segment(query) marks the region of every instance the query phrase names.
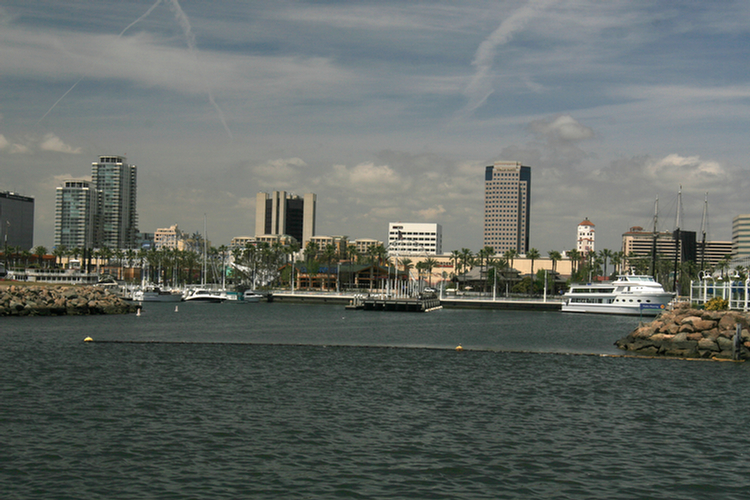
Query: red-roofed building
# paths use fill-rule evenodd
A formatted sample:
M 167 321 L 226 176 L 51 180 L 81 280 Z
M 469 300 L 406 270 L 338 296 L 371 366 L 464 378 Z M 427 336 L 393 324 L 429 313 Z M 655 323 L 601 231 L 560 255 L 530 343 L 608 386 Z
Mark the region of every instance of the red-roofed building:
M 587 217 L 586 219 L 580 223 L 577 228 L 577 241 L 576 250 L 582 255 L 595 251 L 595 226 Z

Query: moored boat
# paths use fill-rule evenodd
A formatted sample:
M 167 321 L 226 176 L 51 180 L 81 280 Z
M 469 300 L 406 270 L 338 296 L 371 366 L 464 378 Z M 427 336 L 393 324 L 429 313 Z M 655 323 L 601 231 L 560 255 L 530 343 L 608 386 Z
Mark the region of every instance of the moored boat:
M 217 303 L 226 301 L 228 297 L 223 291 L 212 290 L 207 288 L 196 288 L 194 289 L 190 289 L 183 298 L 184 301 L 205 302 Z
M 632 315 L 656 315 L 665 310 L 674 297 L 674 293 L 665 291 L 662 285 L 654 280 L 652 276 L 642 275 L 620 275 L 615 281 L 598 283 L 573 284 L 563 297 L 562 312 L 571 312 Z
M 182 300 L 182 294 L 179 292 L 170 290 L 162 289 L 158 287 L 149 287 L 147 288 L 139 289 L 134 291 L 132 297 L 132 301 L 143 302 L 178 302 Z
M 241 302 L 251 303 L 260 302 L 262 295 L 257 293 L 252 290 L 245 290 L 241 298 Z

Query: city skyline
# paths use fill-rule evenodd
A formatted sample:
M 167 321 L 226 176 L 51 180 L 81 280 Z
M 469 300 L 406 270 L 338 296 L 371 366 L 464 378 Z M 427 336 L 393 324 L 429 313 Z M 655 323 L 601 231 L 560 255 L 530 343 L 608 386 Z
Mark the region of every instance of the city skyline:
M 256 192 L 280 190 L 317 193 L 317 233 L 386 240 L 388 222 L 398 220 L 441 224 L 444 250 L 482 247 L 484 170 L 496 161 L 517 161 L 533 167 L 530 243 L 542 253 L 576 247 L 576 225 L 587 217 L 596 223 L 598 248 L 618 248 L 621 237 L 632 226 L 651 227 L 654 198 L 660 197 L 660 230 L 673 230 L 678 187 L 682 184 L 682 229 L 699 231 L 705 193 L 709 201 L 709 239 L 731 241 L 732 219 L 748 212 L 746 167 L 750 87 L 744 61 L 750 6 L 741 1 L 702 5 L 624 1 L 575 1 L 440 2 L 414 5 L 384 2 L 254 2 L 248 5 L 207 5 L 173 0 L 133 2 L 48 2 L 41 7 L 17 0 L 9 0 L 0 7 L 0 80 L 0 189 L 35 198 L 35 245 L 54 245 L 55 189 L 66 179 L 84 178 L 99 154 L 122 155 L 139 167 L 138 211 L 140 231 L 149 232 L 176 222 L 191 232 L 202 228 L 205 213 L 211 240 L 229 242 L 233 236 L 254 234 Z

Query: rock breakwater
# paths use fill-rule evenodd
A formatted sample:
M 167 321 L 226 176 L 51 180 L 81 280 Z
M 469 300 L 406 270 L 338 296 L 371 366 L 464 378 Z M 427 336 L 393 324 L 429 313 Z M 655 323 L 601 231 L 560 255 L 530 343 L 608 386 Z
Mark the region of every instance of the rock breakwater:
M 672 311 L 663 313 L 651 322 L 640 326 L 625 337 L 615 342 L 616 346 L 633 354 L 647 356 L 666 356 L 692 358 L 708 358 L 731 359 L 736 355 L 737 359 L 750 359 L 750 314 L 736 311 L 709 311 L 692 308 L 688 303 L 678 304 Z M 735 345 L 737 325 L 741 325 L 741 340 Z
M 136 312 L 137 306 L 122 299 L 113 293 L 101 287 L 87 286 L 24 286 L 13 285 L 0 288 L 0 316 L 68 315 L 123 314 Z

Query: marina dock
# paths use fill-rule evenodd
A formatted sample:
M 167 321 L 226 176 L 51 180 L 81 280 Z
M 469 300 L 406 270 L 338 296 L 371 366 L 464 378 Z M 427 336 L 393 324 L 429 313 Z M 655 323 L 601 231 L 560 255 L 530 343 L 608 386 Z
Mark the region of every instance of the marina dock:
M 437 307 L 448 308 L 481 309 L 544 311 L 561 311 L 562 302 L 558 300 L 528 299 L 496 299 L 477 297 L 459 297 L 423 299 L 419 305 L 419 299 L 411 298 L 384 298 L 380 296 L 360 297 L 359 302 L 364 310 L 399 311 L 408 311 L 421 312 L 423 306 L 425 310 L 433 310 Z M 346 306 L 351 305 L 355 299 L 353 295 L 295 292 L 273 292 L 273 302 L 307 303 L 328 304 Z

